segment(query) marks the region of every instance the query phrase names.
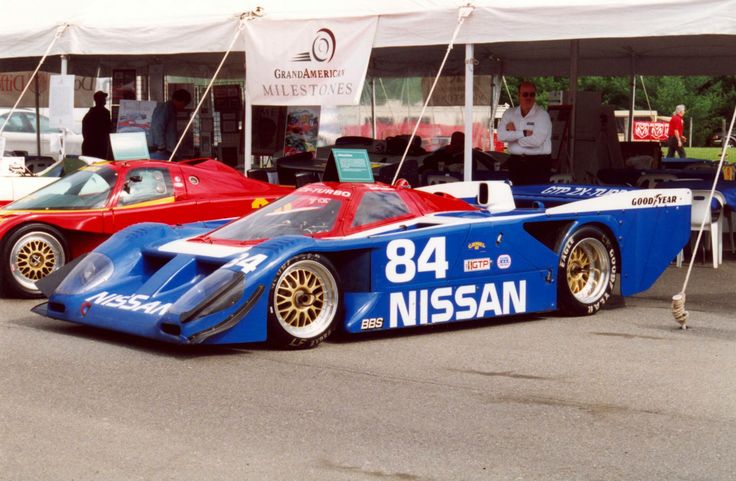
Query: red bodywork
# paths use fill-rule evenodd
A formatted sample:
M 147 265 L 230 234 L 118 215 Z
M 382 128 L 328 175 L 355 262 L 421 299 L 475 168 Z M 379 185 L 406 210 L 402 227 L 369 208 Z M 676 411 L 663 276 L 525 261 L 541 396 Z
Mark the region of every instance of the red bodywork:
M 336 199 L 344 201 L 337 216 L 337 221 L 331 230 L 313 234 L 302 234 L 314 238 L 328 238 L 348 236 L 431 214 L 446 212 L 471 211 L 477 211 L 478 208 L 448 194 L 437 194 L 406 188 L 394 187 L 379 183 L 374 184 L 326 182 L 309 184 L 294 191 L 294 195 L 302 194 L 313 195 L 330 199 Z M 410 211 L 406 214 L 367 224 L 354 227 L 353 222 L 366 192 L 389 191 L 396 192 L 404 202 Z M 211 237 L 212 232 L 192 239 L 190 241 L 236 246 L 257 244 L 267 239 L 242 241 L 226 239 L 219 239 Z
M 51 225 L 63 233 L 69 248 L 69 260 L 93 249 L 114 233 L 130 225 L 142 222 L 158 222 L 176 224 L 241 216 L 291 192 L 292 188 L 269 184 L 248 178 L 234 169 L 213 159 L 195 159 L 176 163 L 157 161 L 124 161 L 96 164 L 117 170 L 117 179 L 105 206 L 101 208 L 81 210 L 36 210 L 30 211 L 0 210 L 0 239 L 4 239 L 16 229 L 29 223 Z M 173 189 L 173 195 L 159 200 L 131 204 L 123 206 L 117 204 L 129 170 L 143 168 L 168 169 Z

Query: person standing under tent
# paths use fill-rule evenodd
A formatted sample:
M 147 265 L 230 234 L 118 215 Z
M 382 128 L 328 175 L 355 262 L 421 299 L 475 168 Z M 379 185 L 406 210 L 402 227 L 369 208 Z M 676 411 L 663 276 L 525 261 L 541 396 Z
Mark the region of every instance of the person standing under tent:
M 669 123 L 668 142 L 668 152 L 666 157 L 674 157 L 675 151 L 680 158 L 685 158 L 686 154 L 683 146 L 686 141 L 686 137 L 684 135 L 684 124 L 683 119 L 685 111 L 685 105 L 679 104 L 674 111 Z
M 499 140 L 507 143 L 510 156 L 507 162 L 510 180 L 516 185 L 548 183 L 552 167 L 551 150 L 551 139 L 552 127 L 549 115 L 542 107 L 536 104 L 536 85 L 530 81 L 521 81 L 518 91 L 520 106 L 506 110 L 499 124 L 498 135 Z
M 82 155 L 94 157 L 102 159 L 109 159 L 110 147 L 110 134 L 112 127 L 110 111 L 105 107 L 107 95 L 104 91 L 96 91 L 93 96 L 95 106 L 89 109 L 83 118 L 82 125 L 83 140 L 82 147 Z
M 177 128 L 177 112 L 185 109 L 191 100 L 191 94 L 186 90 L 180 89 L 173 92 L 170 100 L 158 105 L 153 112 L 151 123 L 151 138 L 152 144 L 149 148 L 152 159 L 165 160 L 169 159 L 178 142 L 180 133 Z

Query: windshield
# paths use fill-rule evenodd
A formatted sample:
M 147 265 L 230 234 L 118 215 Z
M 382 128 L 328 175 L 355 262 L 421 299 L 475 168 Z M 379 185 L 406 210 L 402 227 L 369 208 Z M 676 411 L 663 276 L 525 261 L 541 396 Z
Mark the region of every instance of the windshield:
M 309 235 L 330 232 L 333 228 L 343 203 L 341 200 L 302 194 L 291 194 L 248 215 L 213 232 L 210 237 L 214 239 L 220 239 L 244 241 L 271 238 L 282 235 Z
M 63 178 L 5 207 L 4 210 L 72 210 L 100 208 L 105 206 L 117 178 L 117 171 L 105 166 L 93 166 Z

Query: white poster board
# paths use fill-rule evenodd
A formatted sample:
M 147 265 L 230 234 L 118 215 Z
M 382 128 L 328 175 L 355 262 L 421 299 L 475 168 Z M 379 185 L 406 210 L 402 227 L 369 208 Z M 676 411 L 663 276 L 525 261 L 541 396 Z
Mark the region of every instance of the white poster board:
M 72 129 L 74 125 L 74 99 L 75 75 L 51 75 L 49 82 L 49 123 L 50 127 Z
M 152 145 L 151 134 L 150 130 L 153 113 L 157 105 L 156 101 L 140 101 L 121 99 L 119 105 L 118 118 L 116 130 L 117 133 L 144 132 L 149 146 Z

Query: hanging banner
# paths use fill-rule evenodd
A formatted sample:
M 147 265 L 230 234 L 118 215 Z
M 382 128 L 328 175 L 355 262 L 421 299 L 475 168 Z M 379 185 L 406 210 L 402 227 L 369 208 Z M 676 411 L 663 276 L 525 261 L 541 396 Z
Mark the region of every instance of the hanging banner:
M 316 20 L 285 22 L 254 21 L 246 23 L 246 56 L 248 67 L 246 74 L 246 94 L 253 105 L 358 105 L 362 91 L 377 25 L 377 17 L 338 20 Z
M 51 75 L 49 86 L 49 126 L 53 128 L 63 128 L 72 129 L 74 125 L 74 91 L 75 77 L 72 75 Z
M 30 79 L 32 72 L 9 72 L 0 74 L 0 107 L 12 107 L 27 83 Z M 94 105 L 93 94 L 96 89 L 95 79 L 91 77 L 74 76 L 74 107 L 89 107 Z M 39 83 L 39 108 L 49 108 L 49 93 L 50 73 L 38 71 Z M 23 108 L 35 107 L 35 82 L 32 82 L 30 88 L 21 101 L 18 107 Z

